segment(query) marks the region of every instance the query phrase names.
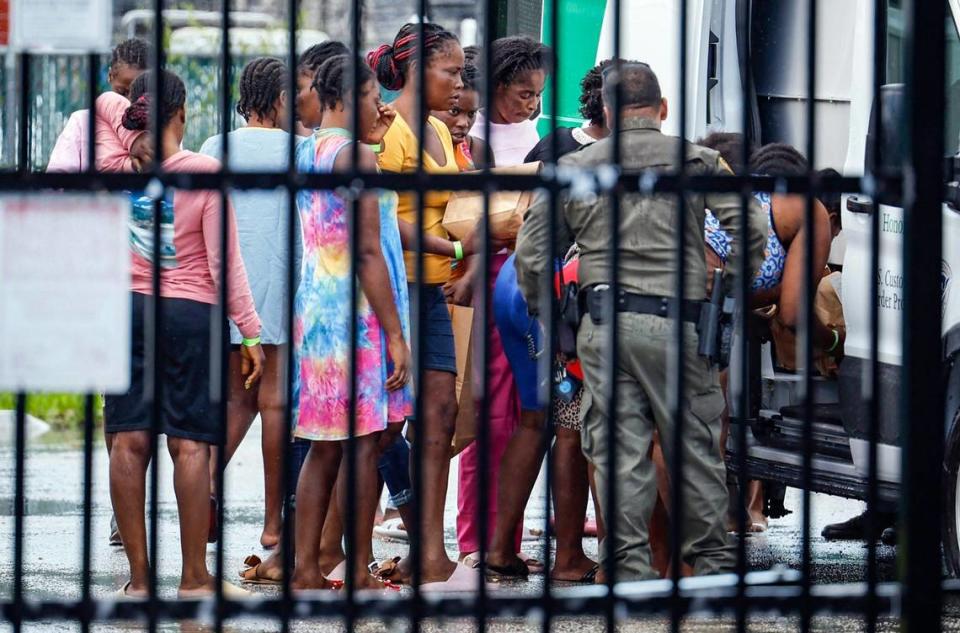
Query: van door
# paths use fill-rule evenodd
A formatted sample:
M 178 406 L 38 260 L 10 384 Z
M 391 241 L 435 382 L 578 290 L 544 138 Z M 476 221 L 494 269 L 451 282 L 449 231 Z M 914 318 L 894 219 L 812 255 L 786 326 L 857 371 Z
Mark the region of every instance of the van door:
M 902 358 L 903 274 L 903 234 L 904 210 L 895 199 L 876 205 L 861 196 L 844 196 L 842 217 L 846 246 L 843 271 L 842 294 L 847 333 L 845 349 L 846 357 L 841 366 L 840 392 L 845 425 L 851 437 L 851 449 L 858 472 L 866 475 L 867 429 L 869 424 L 862 406 L 862 386 L 869 359 L 869 317 L 871 301 L 876 301 L 879 309 L 879 348 L 881 394 L 880 447 L 880 479 L 899 481 L 899 424 L 897 419 Z M 872 98 L 872 1 L 860 0 L 857 20 L 848 150 L 844 172 L 851 175 L 863 173 Z M 951 0 L 949 16 L 941 31 L 947 46 L 947 97 L 946 148 L 951 155 L 957 152 L 960 129 L 960 37 L 957 26 L 957 1 Z M 942 270 L 930 272 L 940 276 L 944 305 L 944 331 L 960 321 L 960 293 L 952 291 L 954 271 L 960 270 L 960 215 L 945 204 L 943 208 L 944 236 Z M 887 52 L 885 85 L 904 82 L 904 12 L 899 0 L 886 0 L 886 44 Z M 870 230 L 873 212 L 879 215 L 880 237 L 879 267 L 874 271 L 870 265 Z M 870 297 L 870 280 L 875 275 L 880 286 L 878 296 Z

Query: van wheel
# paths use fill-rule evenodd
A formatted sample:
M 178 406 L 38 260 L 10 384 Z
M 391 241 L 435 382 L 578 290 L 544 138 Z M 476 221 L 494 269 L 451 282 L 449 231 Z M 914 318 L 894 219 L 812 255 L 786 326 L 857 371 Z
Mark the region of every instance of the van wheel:
M 943 551 L 948 572 L 954 577 L 960 577 L 960 478 L 957 473 L 960 469 L 960 412 L 960 407 L 948 396 L 948 407 L 953 410 L 948 414 L 950 422 L 944 456 L 944 478 L 942 524 Z M 947 385 L 954 385 L 960 377 L 960 366 L 954 366 Z

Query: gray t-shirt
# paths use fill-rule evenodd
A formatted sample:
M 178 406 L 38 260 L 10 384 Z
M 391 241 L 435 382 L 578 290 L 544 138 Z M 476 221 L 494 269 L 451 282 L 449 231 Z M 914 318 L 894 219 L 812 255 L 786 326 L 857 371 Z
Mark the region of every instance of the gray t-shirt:
M 262 323 L 261 339 L 263 344 L 275 345 L 288 342 L 286 311 L 289 304 L 287 289 L 287 274 L 289 262 L 287 228 L 290 224 L 287 191 L 250 191 L 232 191 L 231 198 L 234 205 L 241 252 L 257 311 Z M 230 168 L 235 171 L 286 171 L 288 167 L 288 153 L 289 133 L 279 129 L 247 127 L 229 132 Z M 295 274 L 295 287 L 300 275 L 302 255 L 302 238 L 299 219 L 294 213 L 296 246 L 292 262 Z M 206 140 L 199 152 L 222 160 L 222 140 L 219 134 Z M 231 322 L 231 343 L 239 345 L 242 336 Z

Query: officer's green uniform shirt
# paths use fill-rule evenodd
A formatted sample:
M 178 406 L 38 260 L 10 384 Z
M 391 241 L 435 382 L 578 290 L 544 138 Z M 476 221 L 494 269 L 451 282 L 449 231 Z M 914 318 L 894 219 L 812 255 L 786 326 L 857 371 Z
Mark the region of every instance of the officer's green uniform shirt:
M 645 194 L 629 193 L 621 195 L 620 258 L 620 283 L 623 290 L 647 295 L 673 296 L 677 263 L 675 248 L 677 195 L 669 193 Z M 580 247 L 579 282 L 582 287 L 614 281 L 610 266 L 611 231 L 609 226 L 610 200 L 606 195 L 591 200 L 559 199 L 557 203 L 557 252 L 562 254 L 574 240 Z M 741 243 L 740 218 L 741 196 L 735 193 L 690 193 L 685 196 L 688 216 L 686 227 L 686 299 L 705 299 L 704 209 L 709 208 L 734 240 L 734 263 Z M 537 194 L 517 238 L 516 265 L 519 286 L 531 310 L 537 310 L 541 288 L 541 275 L 550 268 L 547 261 L 550 207 L 548 195 Z M 624 171 L 651 169 L 668 173 L 676 170 L 680 139 L 662 134 L 656 122 L 642 118 L 624 118 L 621 130 L 621 166 Z M 749 229 L 746 240 L 751 276 L 762 261 L 769 222 L 752 196 L 749 200 Z M 559 159 L 560 166 L 588 169 L 610 164 L 612 157 L 612 141 L 607 137 Z M 717 175 L 731 173 L 716 151 L 688 143 L 686 172 L 691 175 Z M 740 266 L 730 266 L 727 271 L 734 275 Z

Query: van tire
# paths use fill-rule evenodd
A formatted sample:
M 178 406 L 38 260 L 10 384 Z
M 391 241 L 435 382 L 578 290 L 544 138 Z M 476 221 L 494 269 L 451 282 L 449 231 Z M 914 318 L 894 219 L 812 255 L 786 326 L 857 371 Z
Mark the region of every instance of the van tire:
M 960 472 L 960 404 L 955 388 L 960 387 L 960 365 L 951 362 L 947 384 L 946 413 L 947 430 L 943 464 L 944 468 L 942 526 L 943 551 L 947 570 L 952 577 L 960 577 L 960 496 L 958 472 Z

